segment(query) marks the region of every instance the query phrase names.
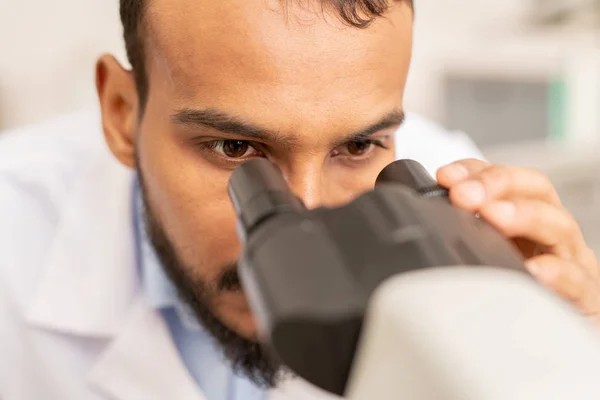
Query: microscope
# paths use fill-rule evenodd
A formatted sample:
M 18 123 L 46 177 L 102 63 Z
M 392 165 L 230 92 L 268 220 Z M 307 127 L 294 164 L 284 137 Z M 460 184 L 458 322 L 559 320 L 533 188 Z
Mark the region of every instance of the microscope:
M 353 400 L 567 400 L 600 399 L 600 332 L 571 306 L 537 283 L 524 269 L 522 257 L 514 245 L 483 219 L 451 204 L 445 191 L 417 161 L 403 160 L 392 163 L 381 172 L 373 190 L 340 207 L 308 210 L 290 190 L 277 167 L 266 159 L 252 159 L 236 169 L 229 181 L 229 193 L 238 218 L 238 233 L 244 249 L 239 264 L 240 277 L 266 347 L 293 373 L 323 390 Z

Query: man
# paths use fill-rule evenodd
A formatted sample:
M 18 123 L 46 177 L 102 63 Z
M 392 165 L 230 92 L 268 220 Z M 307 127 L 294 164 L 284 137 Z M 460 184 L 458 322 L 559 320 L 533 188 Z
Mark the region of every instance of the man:
M 290 377 L 264 353 L 256 338 L 256 325 L 238 281 L 235 264 L 241 249 L 235 231 L 235 217 L 225 188 L 233 168 L 253 157 L 267 157 L 279 166 L 292 189 L 309 207 L 341 205 L 372 187 L 379 171 L 396 157 L 415 157 L 433 171 L 444 163 L 464 159 L 438 170 L 438 182 L 450 188 L 453 204 L 483 215 L 523 250 L 532 274 L 595 320 L 600 310 L 598 264 L 575 223 L 544 176 L 524 168 L 490 165 L 472 158 L 463 138 L 401 125 L 404 119 L 402 97 L 410 62 L 413 6 L 409 1 L 359 0 L 286 0 L 208 1 L 188 0 L 120 0 L 131 72 L 109 55 L 98 60 L 96 77 L 104 138 L 111 155 L 94 137 L 94 117 L 69 117 L 44 128 L 6 135 L 0 145 L 0 399 L 16 399 L 292 399 L 326 395 Z M 406 124 L 420 124 L 411 116 Z

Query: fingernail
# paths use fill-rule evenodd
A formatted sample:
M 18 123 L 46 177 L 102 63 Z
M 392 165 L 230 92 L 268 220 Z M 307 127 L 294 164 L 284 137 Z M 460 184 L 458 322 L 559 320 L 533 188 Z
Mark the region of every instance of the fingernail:
M 446 176 L 449 179 L 453 182 L 457 182 L 466 179 L 469 175 L 468 170 L 463 166 L 459 164 L 450 164 L 442 168 L 443 172 Z
M 485 206 L 485 214 L 491 218 L 500 219 L 505 222 L 511 221 L 514 217 L 516 213 L 516 207 L 514 203 L 506 201 L 498 201 Z
M 540 266 L 534 262 L 528 261 L 526 261 L 525 264 L 526 269 L 532 274 L 537 276 L 540 272 Z
M 485 199 L 485 189 L 482 183 L 475 181 L 468 181 L 459 184 L 452 189 L 456 194 L 464 200 L 470 203 L 470 205 L 478 205 L 482 203 Z
M 530 273 L 539 280 L 546 282 L 552 280 L 556 274 L 556 269 L 551 265 L 542 266 L 532 261 L 526 261 L 525 266 Z

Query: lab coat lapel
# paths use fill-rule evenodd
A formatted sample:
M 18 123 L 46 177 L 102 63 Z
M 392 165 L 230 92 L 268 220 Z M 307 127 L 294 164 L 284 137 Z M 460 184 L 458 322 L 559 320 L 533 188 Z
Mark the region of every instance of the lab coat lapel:
M 144 300 L 141 296 L 133 307 L 123 330 L 111 343 L 90 372 L 88 381 L 90 385 L 102 393 L 119 400 L 132 400 L 136 399 L 153 400 L 204 400 L 204 397 L 180 360 L 175 347 L 170 338 L 168 328 L 158 314 L 148 307 Z
M 46 266 L 26 316 L 28 323 L 33 327 L 76 336 L 106 339 L 107 345 L 92 364 L 86 380 L 94 389 L 112 398 L 120 400 L 173 400 L 204 400 L 180 359 L 169 332 L 159 314 L 147 305 L 139 286 L 136 264 L 132 212 L 132 192 L 133 176 L 130 170 L 120 166 L 106 150 L 98 160 L 90 163 L 89 169 L 85 170 L 74 184 L 64 208 Z

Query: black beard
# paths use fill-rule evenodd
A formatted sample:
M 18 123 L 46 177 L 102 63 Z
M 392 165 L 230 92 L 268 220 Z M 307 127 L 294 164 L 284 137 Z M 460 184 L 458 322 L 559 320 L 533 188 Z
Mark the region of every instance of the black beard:
M 176 250 L 159 221 L 153 213 L 148 201 L 141 172 L 138 170 L 140 190 L 144 206 L 144 220 L 147 233 L 153 247 L 167 275 L 176 288 L 180 299 L 191 308 L 200 323 L 218 343 L 224 355 L 230 362 L 234 372 L 246 376 L 259 387 L 267 389 L 277 386 L 289 373 L 276 359 L 273 354 L 266 349 L 256 340 L 248 340 L 229 328 L 211 311 L 207 299 L 213 294 L 221 292 L 242 290 L 236 264 L 227 265 L 217 280 L 216 285 L 209 286 L 204 280 L 185 273 L 194 269 L 184 267 L 178 256 Z

